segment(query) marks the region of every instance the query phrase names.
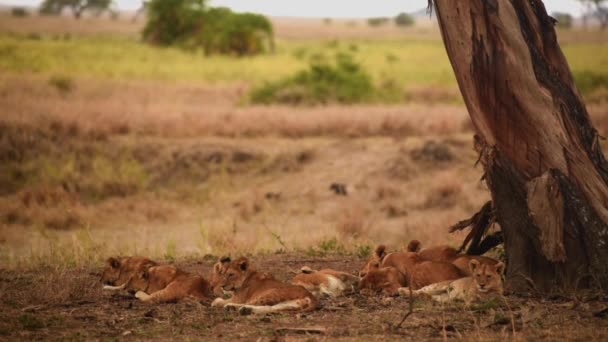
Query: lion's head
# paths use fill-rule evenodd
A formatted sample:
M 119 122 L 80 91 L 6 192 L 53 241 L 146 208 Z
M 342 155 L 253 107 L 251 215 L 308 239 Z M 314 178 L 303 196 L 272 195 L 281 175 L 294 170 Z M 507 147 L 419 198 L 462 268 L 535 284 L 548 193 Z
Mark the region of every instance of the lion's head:
M 502 274 L 504 271 L 504 263 L 499 262 L 494 265 L 484 264 L 480 263 L 478 260 L 472 259 L 469 264 L 469 267 L 477 289 L 481 293 L 485 293 L 494 292 L 502 294 L 503 290 Z
M 359 273 L 359 277 L 362 278 L 368 273 L 373 270 L 378 270 L 381 266 L 383 259 L 387 256 L 386 249 L 386 245 L 378 245 L 369 260 L 362 269 Z
M 100 280 L 103 285 L 120 286 L 126 284 L 130 279 L 138 270 L 150 267 L 157 264 L 153 261 L 144 257 L 135 256 L 133 257 L 111 257 L 106 260 L 103 273 Z
M 226 267 L 231 261 L 231 257 L 225 256 L 220 258 L 220 260 L 214 265 L 213 269 L 209 278 L 209 282 L 212 289 L 213 293 L 219 296 L 224 295 L 221 287 L 222 277 L 226 271 Z
M 219 275 L 219 280 L 216 286 L 220 287 L 222 290 L 232 292 L 241 288 L 244 282 L 250 274 L 254 272 L 254 270 L 249 261 L 246 257 L 239 257 L 238 259 L 224 263 L 221 267 Z
M 106 260 L 104 265 L 104 269 L 100 280 L 102 284 L 107 285 L 115 286 L 119 279 L 121 275 L 121 261 L 119 258 L 111 257 Z

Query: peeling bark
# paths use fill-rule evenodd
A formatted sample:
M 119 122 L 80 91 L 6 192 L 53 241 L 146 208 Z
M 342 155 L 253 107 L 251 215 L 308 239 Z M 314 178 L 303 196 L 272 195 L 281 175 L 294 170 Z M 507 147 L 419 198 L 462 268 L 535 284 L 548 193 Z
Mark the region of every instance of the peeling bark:
M 540 0 L 435 0 L 435 9 L 445 46 L 476 132 L 475 144 L 485 171 L 484 178 L 491 192 L 497 220 L 502 229 L 507 257 L 507 284 L 512 290 L 523 291 L 533 288 L 541 292 L 593 285 L 608 288 L 608 165 L 599 145 L 597 132 L 592 125 L 565 58 L 559 47 L 552 21 Z

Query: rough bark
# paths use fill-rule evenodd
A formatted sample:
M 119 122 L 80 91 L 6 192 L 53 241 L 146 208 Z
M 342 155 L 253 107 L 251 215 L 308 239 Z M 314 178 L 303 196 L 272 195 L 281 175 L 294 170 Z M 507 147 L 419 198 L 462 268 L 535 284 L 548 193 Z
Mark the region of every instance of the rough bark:
M 544 293 L 554 289 L 570 289 L 582 286 L 598 285 L 608 289 L 608 166 L 598 142 L 598 134 L 592 125 L 565 58 L 557 42 L 553 19 L 548 16 L 541 0 L 436 0 L 434 4 L 444 43 L 476 132 L 476 143 L 485 171 L 485 179 L 491 192 L 496 217 L 502 229 L 507 257 L 507 285 L 511 290 L 522 291 L 532 288 Z

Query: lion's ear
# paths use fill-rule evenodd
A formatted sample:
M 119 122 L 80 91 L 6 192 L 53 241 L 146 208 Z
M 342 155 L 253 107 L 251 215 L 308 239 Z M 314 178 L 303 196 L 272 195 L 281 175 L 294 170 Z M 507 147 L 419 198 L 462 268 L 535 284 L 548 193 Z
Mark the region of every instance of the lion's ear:
M 314 273 L 314 271 L 308 266 L 303 266 L 304 267 L 301 267 L 300 271 L 302 272 L 300 273 L 309 274 Z
M 504 272 L 505 268 L 505 264 L 503 262 L 499 262 L 494 266 L 496 271 L 499 275 L 502 275 Z
M 475 271 L 480 264 L 478 260 L 474 259 L 471 259 L 469 263 L 469 267 L 471 271 L 471 272 L 475 272 Z
M 421 244 L 420 241 L 416 240 L 411 240 L 413 241 L 410 241 L 407 247 L 407 251 L 412 252 L 419 252 L 421 248 Z
M 111 257 L 106 260 L 106 264 L 110 266 L 112 268 L 116 269 L 120 267 L 120 262 L 118 259 L 118 258 Z
M 248 269 L 249 263 L 248 259 L 244 258 L 238 262 L 238 264 L 239 268 L 243 271 L 246 271 Z
M 383 259 L 386 255 L 386 246 L 381 244 L 377 246 L 375 250 L 375 254 L 379 259 Z

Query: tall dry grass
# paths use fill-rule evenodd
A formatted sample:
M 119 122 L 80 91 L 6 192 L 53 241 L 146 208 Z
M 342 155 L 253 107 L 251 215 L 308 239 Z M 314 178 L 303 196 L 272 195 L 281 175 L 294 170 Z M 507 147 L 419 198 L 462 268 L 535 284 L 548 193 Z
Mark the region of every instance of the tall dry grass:
M 208 86 L 184 82 L 174 83 L 126 81 L 96 81 L 84 79 L 70 79 L 72 83 L 70 90 L 61 90 L 44 76 L 4 74 L 0 86 L 0 104 L 4 110 L 2 121 L 40 125 L 52 125 L 67 132 L 90 132 L 100 136 L 132 134 L 141 136 L 186 137 L 214 136 L 238 138 L 271 136 L 297 138 L 314 136 L 351 137 L 386 136 L 401 137 L 415 135 L 446 135 L 461 132 L 466 128 L 466 112 L 462 106 L 417 104 L 397 105 L 333 106 L 306 108 L 296 108 L 285 106 L 254 106 L 242 107 L 238 104 L 247 89 L 247 85 Z

